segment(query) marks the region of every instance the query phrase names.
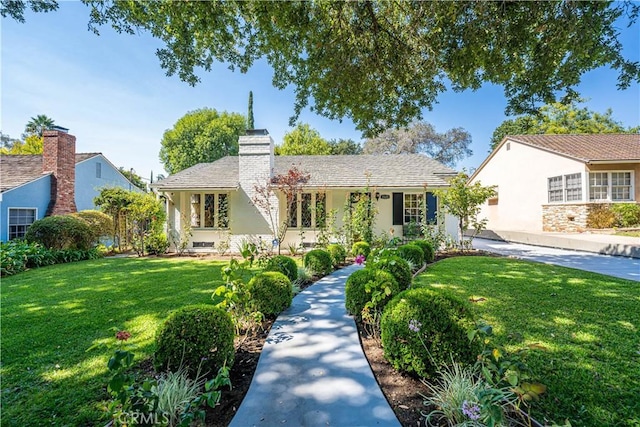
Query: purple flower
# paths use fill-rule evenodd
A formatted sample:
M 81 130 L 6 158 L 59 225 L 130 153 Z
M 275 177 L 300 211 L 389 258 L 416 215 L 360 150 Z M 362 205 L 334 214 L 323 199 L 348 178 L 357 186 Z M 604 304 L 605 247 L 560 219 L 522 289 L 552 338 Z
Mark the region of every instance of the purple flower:
M 470 419 L 476 421 L 480 418 L 480 413 L 481 409 L 480 408 L 477 404 L 473 403 L 471 403 L 465 400 L 462 405 L 462 413 Z
M 355 261 L 356 264 L 361 265 L 363 264 L 365 260 L 365 256 L 361 254 L 356 256 Z
M 414 319 L 409 321 L 409 329 L 414 332 L 419 332 L 422 325 L 420 322 Z

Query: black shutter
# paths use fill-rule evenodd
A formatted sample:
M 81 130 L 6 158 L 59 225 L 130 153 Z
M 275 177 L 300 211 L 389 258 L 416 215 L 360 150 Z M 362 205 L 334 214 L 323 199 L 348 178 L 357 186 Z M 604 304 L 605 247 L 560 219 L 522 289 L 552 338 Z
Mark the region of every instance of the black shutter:
M 436 217 L 437 209 L 437 197 L 431 192 L 426 192 L 427 215 L 427 222 L 433 224 L 437 223 L 437 215 Z
M 403 193 L 393 193 L 393 225 L 403 225 L 404 220 L 403 215 L 404 211 L 403 204 Z

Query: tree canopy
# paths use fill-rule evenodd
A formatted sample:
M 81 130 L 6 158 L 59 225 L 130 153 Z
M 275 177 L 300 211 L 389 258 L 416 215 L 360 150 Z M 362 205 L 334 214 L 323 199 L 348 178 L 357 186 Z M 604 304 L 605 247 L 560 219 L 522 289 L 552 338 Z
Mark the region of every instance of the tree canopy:
M 310 124 L 298 123 L 294 129 L 284 135 L 282 145 L 276 147 L 276 155 L 327 155 L 332 153 L 332 149 L 327 140 L 321 137 L 318 131 L 310 127 Z
M 25 141 L 11 139 L 5 146 L 0 148 L 0 154 L 9 155 L 25 155 L 42 154 L 43 150 L 43 137 L 36 134 L 25 135 Z
M 165 131 L 161 142 L 160 159 L 169 174 L 173 174 L 199 163 L 212 162 L 225 156 L 238 154 L 238 137 L 246 131 L 247 120 L 243 115 L 235 113 L 221 112 L 208 108 L 204 108 L 189 112 L 175 123 L 172 129 Z
M 29 135 L 36 135 L 42 137 L 45 130 L 49 129 L 55 125 L 55 121 L 51 118 L 45 115 L 41 114 L 35 117 L 31 117 L 29 121 L 25 126 L 25 134 L 22 136 L 26 139 Z
M 623 89 L 640 80 L 640 63 L 625 59 L 619 36 L 620 25 L 635 23 L 640 13 L 640 4 L 632 2 L 603 2 L 549 1 L 533 2 L 495 1 L 402 1 L 332 2 L 328 1 L 282 2 L 245 1 L 205 2 L 82 0 L 90 9 L 90 28 L 97 33 L 100 26 L 110 24 L 119 32 L 134 34 L 146 30 L 165 44 L 157 53 L 161 65 L 170 76 L 175 74 L 193 86 L 199 81 L 198 70 L 210 71 L 215 63 L 224 63 L 245 73 L 258 59 L 265 59 L 274 70 L 273 85 L 278 88 L 294 87 L 296 97 L 291 125 L 305 107 L 331 119 L 350 118 L 367 137 L 393 126 L 405 126 L 420 116 L 423 109 L 432 107 L 439 95 L 449 87 L 456 91 L 479 88 L 486 82 L 504 86 L 508 114 L 521 114 L 534 111 L 537 105 L 561 100 L 566 103 L 577 97 L 576 87 L 583 73 L 605 65 L 618 71 L 618 88 Z M 35 11 L 49 11 L 58 7 L 54 0 L 28 1 L 2 1 L 1 14 L 23 22 L 26 5 Z
M 362 154 L 363 150 L 362 146 L 358 143 L 350 139 L 343 139 L 341 138 L 337 140 L 334 139 L 329 141 L 329 144 L 331 148 L 331 155 L 355 155 Z
M 146 187 L 147 187 L 143 179 L 131 169 L 126 169 L 123 167 L 119 167 L 119 171 L 133 184 L 140 189 L 146 191 Z
M 640 126 L 626 128 L 621 122 L 613 120 L 611 108 L 603 114 L 589 110 L 585 107 L 581 108 L 575 102 L 569 105 L 554 103 L 540 107 L 536 113 L 524 115 L 504 121 L 499 127 L 494 130 L 491 141 L 491 151 L 495 148 L 506 135 L 540 134 L 584 134 L 607 133 L 636 133 L 640 132 Z
M 391 128 L 386 130 L 377 136 L 366 140 L 362 151 L 366 154 L 392 154 L 423 153 L 448 166 L 454 166 L 457 161 L 471 155 L 472 151 L 468 148 L 472 139 L 470 134 L 462 128 L 454 128 L 439 134 L 432 125 L 423 121 L 413 122 L 410 126 L 397 129 Z

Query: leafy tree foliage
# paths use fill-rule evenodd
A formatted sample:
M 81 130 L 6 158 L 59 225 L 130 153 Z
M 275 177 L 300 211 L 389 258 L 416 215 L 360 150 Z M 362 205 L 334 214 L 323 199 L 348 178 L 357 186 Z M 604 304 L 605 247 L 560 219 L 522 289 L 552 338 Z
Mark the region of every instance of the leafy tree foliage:
M 445 1 L 411 2 L 400 1 L 342 2 L 311 1 L 301 2 L 273 2 L 232 0 L 223 2 L 177 2 L 166 0 L 150 2 L 83 0 L 91 9 L 89 26 L 97 33 L 101 25 L 110 24 L 118 31 L 132 34 L 146 30 L 166 44 L 157 52 L 162 68 L 192 85 L 198 82 L 197 70 L 209 71 L 219 61 L 245 73 L 257 60 L 264 58 L 274 69 L 273 85 L 278 88 L 295 87 L 296 95 L 292 125 L 306 106 L 319 114 L 332 119 L 350 118 L 366 136 L 374 135 L 390 126 L 405 126 L 420 116 L 423 108 L 431 108 L 448 86 L 455 90 L 478 89 L 485 81 L 503 86 L 508 103 L 507 112 L 515 115 L 533 111 L 537 104 L 554 102 L 560 97 L 565 103 L 577 97 L 576 87 L 585 72 L 606 65 L 618 71 L 618 87 L 623 89 L 640 80 L 640 64 L 624 58 L 618 30 L 621 19 L 634 24 L 640 13 L 640 4 L 629 2 L 603 2 L 547 1 L 541 2 Z M 50 11 L 58 6 L 53 0 L 29 1 L 2 1 L 1 14 L 22 21 L 27 4 L 35 11 Z
M 214 109 L 204 108 L 188 113 L 177 121 L 172 129 L 165 131 L 161 142 L 160 159 L 169 174 L 173 174 L 199 163 L 212 162 L 225 156 L 238 154 L 238 138 L 246 129 L 247 121 L 245 117 L 237 113 L 219 112 Z
M 4 154 L 8 154 L 8 153 L 12 148 L 14 143 L 19 142 L 21 141 L 18 139 L 12 138 L 10 135 L 3 133 L 0 130 L 0 153 Z
M 330 140 L 329 144 L 331 148 L 331 155 L 355 155 L 362 154 L 363 150 L 362 146 L 358 143 L 350 139 L 341 139 L 335 140 Z
M 541 134 L 585 134 L 608 133 L 640 133 L 640 126 L 626 128 L 622 123 L 613 119 L 611 108 L 603 114 L 589 110 L 585 107 L 579 108 L 576 102 L 566 105 L 559 103 L 552 103 L 541 107 L 535 113 L 524 115 L 504 121 L 499 127 L 494 130 L 491 141 L 491 150 L 495 149 L 505 136 L 510 135 Z
M 146 190 L 146 185 L 141 176 L 137 175 L 135 172 L 130 169 L 126 169 L 123 167 L 119 167 L 119 171 L 133 184 L 140 189 L 145 190 Z
M 53 119 L 45 115 L 38 115 L 35 117 L 31 117 L 30 121 L 26 124 L 25 129 L 25 139 L 27 136 L 36 135 L 42 137 L 45 130 L 49 129 L 56 125 Z
M 376 137 L 365 140 L 364 154 L 392 154 L 421 153 L 426 154 L 448 166 L 453 166 L 458 161 L 472 154 L 472 152 L 468 147 L 471 142 L 471 135 L 462 128 L 451 129 L 444 133 L 437 133 L 432 125 L 426 122 L 420 121 L 412 123 L 409 127 L 387 129 Z
M 282 145 L 276 147 L 275 155 L 326 155 L 331 154 L 332 148 L 327 140 L 321 137 L 318 131 L 312 128 L 307 124 L 299 123 L 293 130 L 284 135 Z
M 496 194 L 495 188 L 482 186 L 480 182 L 476 182 L 473 184 L 467 184 L 468 177 L 466 173 L 461 172 L 450 180 L 450 187 L 445 190 L 435 190 L 434 192 L 440 200 L 446 212 L 458 218 L 458 224 L 459 244 L 461 249 L 465 249 L 465 241 L 463 237 L 463 232 L 470 228 L 474 228 L 477 235 L 486 226 L 486 219 L 478 219 L 478 214 L 480 213 L 481 205 Z
M 9 155 L 21 155 L 42 154 L 43 150 L 43 137 L 36 134 L 26 136 L 25 141 L 16 140 L 12 140 L 10 147 L 5 146 L 0 149 L 0 154 Z

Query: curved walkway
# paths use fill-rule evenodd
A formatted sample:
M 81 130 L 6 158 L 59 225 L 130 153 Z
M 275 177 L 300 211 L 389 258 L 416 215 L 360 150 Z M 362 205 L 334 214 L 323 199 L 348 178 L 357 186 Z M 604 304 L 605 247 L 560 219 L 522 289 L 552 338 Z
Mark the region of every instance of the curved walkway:
M 273 325 L 262 351 L 257 368 L 248 392 L 230 425 L 236 427 L 265 426 L 335 426 L 340 427 L 363 426 L 401 426 L 377 384 L 360 344 L 355 322 L 346 312 L 344 301 L 344 287 L 347 277 L 360 267 L 354 265 L 341 269 L 323 278 L 296 296 L 291 307 L 281 314 Z
M 472 241 L 474 248 L 532 261 L 563 266 L 612 276 L 635 281 L 640 281 L 640 259 L 615 256 L 570 250 L 545 247 L 476 238 Z

